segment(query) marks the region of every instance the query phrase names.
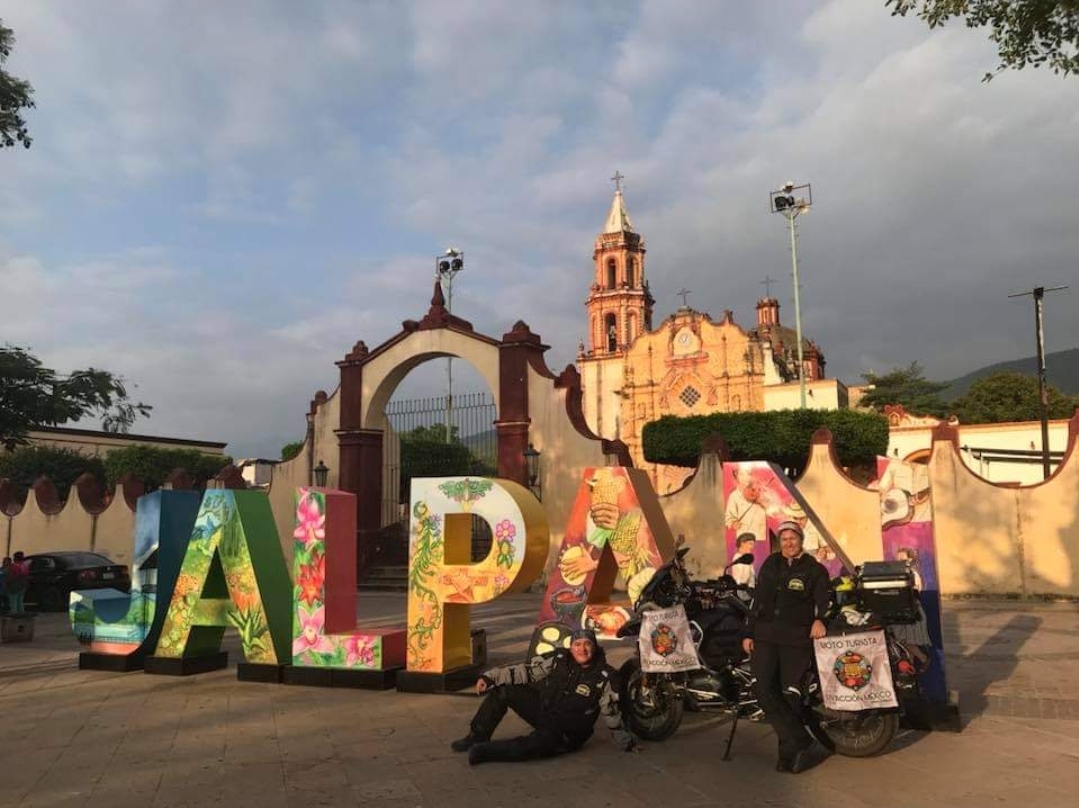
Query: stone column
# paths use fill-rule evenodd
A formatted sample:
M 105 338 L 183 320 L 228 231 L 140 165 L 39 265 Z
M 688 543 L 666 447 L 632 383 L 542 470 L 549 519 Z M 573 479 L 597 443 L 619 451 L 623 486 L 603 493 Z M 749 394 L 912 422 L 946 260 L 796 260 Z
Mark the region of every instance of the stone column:
M 542 363 L 542 354 L 547 348 L 523 321 L 518 321 L 510 332 L 503 335 L 503 340 L 499 347 L 500 354 L 499 381 L 499 419 L 496 423 L 498 442 L 498 475 L 527 486 L 528 482 L 527 469 L 524 453 L 528 446 L 530 426 L 528 376 L 530 357 L 534 355 Z
M 362 397 L 363 365 L 368 355 L 368 348 L 361 340 L 344 359 L 336 363 L 340 369 L 340 405 L 339 428 L 335 430 L 338 440 L 338 489 L 357 495 L 357 558 L 358 574 L 362 575 L 370 560 L 370 550 L 374 545 L 374 536 L 380 527 L 382 484 L 382 431 L 363 429 Z

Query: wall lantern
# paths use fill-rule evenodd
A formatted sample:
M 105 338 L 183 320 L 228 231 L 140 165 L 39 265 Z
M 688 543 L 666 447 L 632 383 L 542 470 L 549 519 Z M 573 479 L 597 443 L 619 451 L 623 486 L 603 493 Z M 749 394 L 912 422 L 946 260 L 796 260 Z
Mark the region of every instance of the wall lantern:
M 527 448 L 523 453 L 526 463 L 528 486 L 537 499 L 542 500 L 541 493 L 540 473 L 541 463 L 541 453 L 535 449 L 533 445 L 529 443 Z

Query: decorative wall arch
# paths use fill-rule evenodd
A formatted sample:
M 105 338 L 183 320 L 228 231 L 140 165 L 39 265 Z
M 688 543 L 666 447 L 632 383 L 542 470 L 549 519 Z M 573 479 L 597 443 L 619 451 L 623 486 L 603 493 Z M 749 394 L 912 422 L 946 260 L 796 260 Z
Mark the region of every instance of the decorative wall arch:
M 338 365 L 340 369 L 338 424 L 334 432 L 337 439 L 337 487 L 357 495 L 358 564 L 362 570 L 367 565 L 382 523 L 380 506 L 383 498 L 383 457 L 386 425 L 384 409 L 397 386 L 411 370 L 429 359 L 451 356 L 469 361 L 486 381 L 495 398 L 499 477 L 527 484 L 524 450 L 529 447 L 529 379 L 537 374 L 553 379 L 542 358 L 547 348 L 522 320 L 499 339 L 474 332 L 471 324 L 447 311 L 440 284 L 436 282 L 430 308 L 423 320 L 404 320 L 401 332 L 371 351 L 360 341 Z

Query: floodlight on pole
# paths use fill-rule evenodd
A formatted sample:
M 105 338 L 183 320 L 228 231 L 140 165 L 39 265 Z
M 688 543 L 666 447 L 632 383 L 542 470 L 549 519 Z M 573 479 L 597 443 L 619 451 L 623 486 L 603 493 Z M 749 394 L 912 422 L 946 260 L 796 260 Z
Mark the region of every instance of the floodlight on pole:
M 1026 292 L 1008 295 L 1012 298 L 1032 295 L 1035 305 L 1036 334 L 1039 393 L 1039 411 L 1041 431 L 1043 478 L 1047 478 L 1051 475 L 1048 430 L 1048 396 L 1044 344 L 1043 315 L 1043 304 L 1045 292 L 1067 290 L 1068 286 L 1036 287 Z
M 797 349 L 798 374 L 800 393 L 800 406 L 803 410 L 807 408 L 807 399 L 804 364 L 804 353 L 801 324 L 800 301 L 800 290 L 797 251 L 797 235 L 796 220 L 799 215 L 808 211 L 812 204 L 811 184 L 796 185 L 790 179 L 781 188 L 770 193 L 770 212 L 781 214 L 787 219 L 790 235 L 792 262 L 792 268 Z
M 436 275 L 446 292 L 447 312 L 452 314 L 452 286 L 455 275 L 464 269 L 464 252 L 453 246 L 449 246 L 443 255 L 436 256 Z M 452 413 L 452 389 L 453 385 L 452 364 L 452 357 L 447 357 L 447 389 L 445 422 L 445 442 L 450 444 L 452 433 L 451 423 Z

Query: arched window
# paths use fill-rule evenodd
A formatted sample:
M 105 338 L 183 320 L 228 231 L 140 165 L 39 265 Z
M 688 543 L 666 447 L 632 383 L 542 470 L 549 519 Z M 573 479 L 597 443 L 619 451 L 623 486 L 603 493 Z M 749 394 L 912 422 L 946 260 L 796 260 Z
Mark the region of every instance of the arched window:
M 615 314 L 611 313 L 605 317 L 606 331 L 606 335 L 607 350 L 612 352 L 617 350 L 618 343 L 617 320 Z
M 627 286 L 634 289 L 636 270 L 636 260 L 633 258 L 629 258 L 627 265 Z
M 610 258 L 607 262 L 607 289 L 614 289 L 616 286 L 616 274 L 617 268 L 615 258 Z

